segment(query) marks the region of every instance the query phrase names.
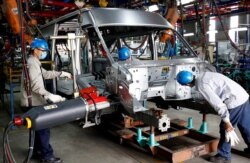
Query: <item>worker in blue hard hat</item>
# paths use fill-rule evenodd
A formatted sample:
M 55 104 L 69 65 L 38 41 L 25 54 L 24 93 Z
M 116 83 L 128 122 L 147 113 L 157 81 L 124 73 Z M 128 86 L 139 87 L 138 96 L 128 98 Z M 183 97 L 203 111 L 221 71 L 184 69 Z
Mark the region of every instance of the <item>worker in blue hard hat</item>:
M 180 71 L 177 75 L 177 80 L 179 84 L 194 87 L 215 110 L 222 119 L 220 126 L 220 140 L 218 146 L 218 152 L 215 156 L 211 157 L 210 161 L 215 162 L 223 162 L 227 163 L 231 162 L 231 147 L 239 143 L 239 139 L 235 131 L 235 127 L 238 126 L 240 132 L 248 148 L 243 149 L 245 153 L 250 154 L 250 126 L 249 128 L 250 121 L 249 114 L 250 116 L 250 111 L 249 94 L 239 84 L 227 77 L 219 73 L 215 72 L 205 72 L 201 73 L 198 77 L 195 77 L 192 72 L 188 71 Z
M 31 106 L 28 102 L 28 96 L 24 86 L 24 72 L 23 72 L 21 84 L 21 106 L 27 110 L 33 107 L 47 104 L 49 101 L 53 103 L 64 101 L 66 99 L 58 95 L 53 94 L 46 90 L 45 84 L 44 80 L 48 79 L 52 79 L 58 77 L 64 77 L 71 78 L 71 74 L 67 72 L 48 71 L 43 68 L 41 64 L 40 59 L 45 59 L 48 53 L 49 49 L 48 45 L 46 41 L 42 39 L 34 39 L 31 44 L 30 48 L 31 50 L 31 54 L 27 61 L 28 72 L 30 80 L 29 80 L 31 88 L 31 95 L 30 95 L 32 99 Z M 46 163 L 59 163 L 63 161 L 60 158 L 54 157 L 53 150 L 49 142 L 50 134 L 50 129 L 37 130 L 35 134 L 35 139 L 33 156 L 38 156 L 41 160 L 41 162 Z

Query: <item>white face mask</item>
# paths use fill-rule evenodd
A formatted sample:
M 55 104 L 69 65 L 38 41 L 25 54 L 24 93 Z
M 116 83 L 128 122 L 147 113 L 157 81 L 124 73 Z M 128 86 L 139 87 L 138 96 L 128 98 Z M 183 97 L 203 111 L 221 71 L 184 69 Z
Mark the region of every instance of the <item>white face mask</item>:
M 40 59 L 45 59 L 47 55 L 47 52 L 45 51 L 43 51 L 39 58 Z

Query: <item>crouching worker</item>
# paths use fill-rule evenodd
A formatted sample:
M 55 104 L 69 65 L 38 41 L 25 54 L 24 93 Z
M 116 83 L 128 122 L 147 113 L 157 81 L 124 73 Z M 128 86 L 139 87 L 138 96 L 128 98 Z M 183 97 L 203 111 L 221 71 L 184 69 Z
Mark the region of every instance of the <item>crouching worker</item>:
M 213 72 L 204 72 L 200 74 L 197 78 L 191 72 L 187 71 L 182 71 L 177 74 L 177 80 L 180 84 L 192 87 L 194 86 L 197 91 L 202 94 L 205 100 L 211 105 L 221 118 L 222 120 L 220 124 L 220 140 L 218 146 L 218 153 L 214 156 L 210 158 L 210 161 L 218 163 L 231 163 L 231 147 L 239 143 L 239 139 L 236 133 L 234 127 L 238 126 L 240 132 L 248 148 L 244 148 L 244 152 L 250 154 L 250 126 L 249 128 L 250 120 L 250 110 L 249 95 L 239 84 L 227 77 L 219 73 Z
M 58 77 L 64 77 L 71 78 L 71 74 L 66 72 L 48 71 L 41 67 L 40 59 L 44 59 L 49 51 L 48 45 L 46 41 L 42 39 L 34 39 L 31 45 L 31 54 L 27 61 L 27 64 L 30 81 L 31 89 L 31 93 L 32 103 L 29 107 L 27 93 L 25 89 L 24 82 L 24 71 L 22 76 L 21 91 L 21 107 L 25 107 L 27 110 L 34 107 L 47 104 L 47 100 L 53 103 L 60 102 L 66 99 L 58 95 L 52 94 L 45 89 L 44 79 L 52 79 Z M 59 158 L 54 156 L 52 148 L 50 144 L 50 129 L 43 129 L 35 132 L 35 139 L 33 157 L 39 159 L 43 163 L 60 163 L 63 161 Z

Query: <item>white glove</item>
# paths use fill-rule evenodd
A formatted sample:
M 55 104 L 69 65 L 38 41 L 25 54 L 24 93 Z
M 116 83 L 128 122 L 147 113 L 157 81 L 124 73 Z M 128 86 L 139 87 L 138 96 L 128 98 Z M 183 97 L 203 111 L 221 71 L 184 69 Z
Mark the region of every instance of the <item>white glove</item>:
M 240 142 L 240 141 L 235 131 L 233 130 L 229 131 L 226 131 L 226 136 L 225 134 L 226 140 L 226 142 L 230 142 L 231 146 L 234 146 Z
M 61 102 L 67 100 L 65 98 L 58 95 L 53 94 L 49 94 L 49 95 L 44 97 L 45 99 L 51 101 L 53 103 Z
M 62 70 L 60 77 L 64 78 L 62 77 L 71 78 L 72 78 L 72 75 L 70 73 L 63 71 Z

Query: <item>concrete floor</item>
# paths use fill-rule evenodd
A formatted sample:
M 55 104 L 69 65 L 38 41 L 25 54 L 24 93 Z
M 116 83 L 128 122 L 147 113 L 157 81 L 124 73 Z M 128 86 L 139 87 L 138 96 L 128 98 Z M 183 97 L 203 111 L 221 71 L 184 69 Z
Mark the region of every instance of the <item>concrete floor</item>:
M 80 128 L 76 122 L 72 122 L 67 124 L 55 127 L 51 129 L 51 143 L 55 151 L 55 155 L 61 157 L 65 163 L 135 163 L 156 163 L 165 162 L 167 161 L 155 158 L 150 155 L 132 147 L 127 145 L 121 145 L 116 141 L 101 132 L 95 127 L 89 128 L 84 129 Z M 28 141 L 28 131 L 24 128 L 18 128 L 10 132 L 9 138 L 12 149 L 17 163 L 21 163 L 24 159 L 26 155 L 27 151 Z M 168 116 L 173 119 L 177 118 L 185 120 L 189 117 L 193 117 L 194 127 L 195 129 L 199 129 L 202 119 L 202 115 L 195 111 L 188 109 L 184 109 L 178 110 L 171 109 L 167 111 Z M 213 115 L 207 115 L 209 134 L 216 136 L 219 136 L 218 131 L 218 127 L 220 120 L 219 116 Z M 0 138 L 1 142 L 0 155 L 0 162 L 3 162 L 2 157 L 2 142 L 3 132 L 4 126 L 10 121 L 9 116 L 6 111 L 1 106 L 0 113 Z M 250 159 L 234 154 L 232 156 L 232 163 L 236 163 L 238 162 L 245 163 L 249 163 Z M 205 157 L 196 158 L 186 161 L 186 163 L 207 163 L 208 161 L 204 160 L 209 156 L 203 156 Z M 234 148 L 242 150 L 246 147 L 240 135 L 240 138 L 241 142 Z M 18 106 L 20 101 L 16 100 L 15 105 L 15 109 L 17 114 L 21 114 L 19 107 Z M 31 160 L 30 163 L 38 163 L 38 160 Z M 17 92 L 15 96 L 17 100 L 19 95 Z M 4 107 L 8 108 L 8 104 L 6 102 Z M 238 135 L 240 134 L 237 129 Z

